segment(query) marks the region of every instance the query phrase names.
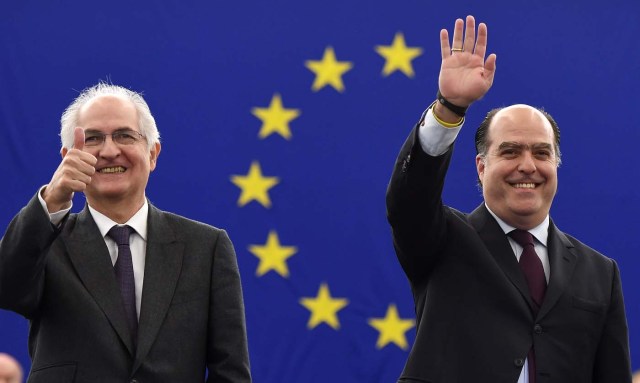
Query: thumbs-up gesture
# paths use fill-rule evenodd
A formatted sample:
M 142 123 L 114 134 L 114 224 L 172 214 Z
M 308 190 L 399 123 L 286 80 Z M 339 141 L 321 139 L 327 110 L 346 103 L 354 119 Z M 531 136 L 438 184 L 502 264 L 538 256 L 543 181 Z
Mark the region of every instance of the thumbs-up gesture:
M 70 207 L 74 192 L 83 192 L 91 182 L 92 176 L 95 172 L 96 157 L 89 153 L 84 151 L 85 134 L 82 128 L 76 127 L 74 131 L 74 144 L 72 149 L 63 149 L 62 152 L 63 159 L 54 174 L 51 180 L 44 190 L 42 196 L 46 203 L 49 212 L 53 213 L 61 210 Z

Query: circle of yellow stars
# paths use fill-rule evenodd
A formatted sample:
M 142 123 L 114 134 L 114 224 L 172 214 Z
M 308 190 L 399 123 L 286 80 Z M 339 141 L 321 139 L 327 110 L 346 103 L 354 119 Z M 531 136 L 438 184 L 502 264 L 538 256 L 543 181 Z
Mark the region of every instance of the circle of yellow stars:
M 264 244 L 250 244 L 247 250 L 260 260 L 256 270 L 256 277 L 263 277 L 272 272 L 283 278 L 289 278 L 290 271 L 286 261 L 298 253 L 298 247 L 282 244 L 276 230 L 271 229 Z M 322 281 L 315 296 L 299 298 L 299 304 L 310 312 L 307 329 L 312 330 L 323 324 L 337 331 L 340 327 L 339 312 L 349 305 L 349 299 L 332 296 L 329 285 Z M 332 87 L 336 92 L 343 93 L 346 89 L 343 78 L 354 66 L 353 62 L 339 60 L 333 46 L 327 46 L 319 60 L 309 59 L 304 62 L 305 67 L 315 75 L 310 90 L 317 92 L 327 87 Z M 289 142 L 292 138 L 290 124 L 302 114 L 300 109 L 285 107 L 282 96 L 278 93 L 274 93 L 267 107 L 253 107 L 250 112 L 262 122 L 257 138 L 263 140 L 276 133 Z M 271 208 L 272 204 L 269 191 L 280 183 L 279 177 L 264 175 L 259 161 L 253 160 L 246 175 L 232 175 L 229 180 L 241 190 L 237 203 L 238 207 L 243 207 L 254 201 L 266 208 Z M 394 344 L 402 350 L 408 350 L 406 332 L 415 326 L 415 320 L 401 318 L 396 305 L 391 303 L 383 317 L 376 317 L 368 319 L 367 323 L 379 333 L 375 348 L 381 349 L 390 344 Z M 381 76 L 387 77 L 396 72 L 400 72 L 409 78 L 416 76 L 411 62 L 422 54 L 422 48 L 407 46 L 402 32 L 397 32 L 390 45 L 378 45 L 373 48 L 385 61 Z

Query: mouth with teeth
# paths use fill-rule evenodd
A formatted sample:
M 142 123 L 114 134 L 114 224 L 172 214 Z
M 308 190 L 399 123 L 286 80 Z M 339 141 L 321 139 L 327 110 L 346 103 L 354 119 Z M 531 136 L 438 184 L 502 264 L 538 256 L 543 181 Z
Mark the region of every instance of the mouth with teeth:
M 517 189 L 534 189 L 538 186 L 534 183 L 530 182 L 525 182 L 521 183 L 515 183 L 511 186 Z
M 106 167 L 99 170 L 98 171 L 99 173 L 108 174 L 115 174 L 122 173 L 126 172 L 127 169 L 121 166 L 115 166 L 113 167 Z

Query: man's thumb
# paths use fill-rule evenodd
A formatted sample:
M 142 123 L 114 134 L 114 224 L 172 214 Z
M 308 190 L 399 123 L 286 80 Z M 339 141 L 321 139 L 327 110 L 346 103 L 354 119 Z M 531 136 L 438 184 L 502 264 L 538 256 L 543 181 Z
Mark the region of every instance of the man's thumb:
M 77 126 L 74 130 L 74 143 L 73 148 L 80 150 L 83 150 L 85 141 L 85 134 L 83 128 Z

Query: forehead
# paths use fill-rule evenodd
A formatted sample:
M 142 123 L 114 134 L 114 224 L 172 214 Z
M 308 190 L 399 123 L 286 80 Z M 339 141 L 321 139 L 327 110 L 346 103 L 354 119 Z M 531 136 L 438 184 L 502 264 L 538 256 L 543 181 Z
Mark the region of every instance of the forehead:
M 554 144 L 554 135 L 552 125 L 545 116 L 539 111 L 529 106 L 523 105 L 517 105 L 500 110 L 494 117 L 488 129 L 488 136 L 490 145 L 499 144 L 509 141 L 526 144 L 543 143 Z
M 78 124 L 86 129 L 91 128 L 107 128 L 111 127 L 118 128 L 128 127 L 137 130 L 137 125 L 138 118 L 137 111 L 134 105 L 131 101 L 121 97 L 109 95 L 100 96 L 90 100 L 84 105 L 80 109 L 78 113 Z

